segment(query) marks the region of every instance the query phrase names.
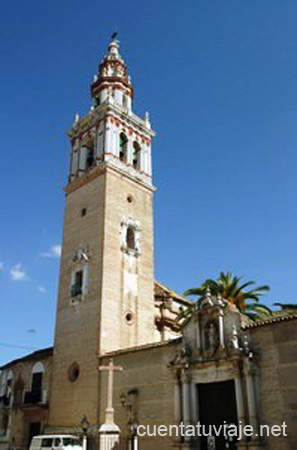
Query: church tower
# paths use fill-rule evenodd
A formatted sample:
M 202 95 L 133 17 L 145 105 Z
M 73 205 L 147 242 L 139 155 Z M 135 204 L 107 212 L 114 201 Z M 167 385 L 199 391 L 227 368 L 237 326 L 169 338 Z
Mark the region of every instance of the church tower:
M 153 342 L 155 338 L 154 314 L 153 237 L 153 193 L 151 159 L 151 141 L 154 135 L 150 125 L 148 113 L 143 120 L 132 112 L 134 89 L 125 64 L 120 54 L 118 40 L 112 38 L 106 55 L 102 62 L 91 86 L 92 105 L 88 114 L 81 119 L 77 114 L 69 134 L 72 146 L 69 179 L 65 189 L 66 199 L 55 338 L 52 386 L 51 391 L 49 428 L 76 426 L 84 413 L 92 423 L 98 423 L 98 356 L 110 351 Z

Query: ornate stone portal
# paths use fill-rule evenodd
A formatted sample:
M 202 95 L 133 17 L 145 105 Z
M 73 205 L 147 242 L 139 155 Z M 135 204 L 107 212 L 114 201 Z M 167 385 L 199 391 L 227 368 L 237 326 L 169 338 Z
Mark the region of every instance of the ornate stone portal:
M 219 297 L 212 296 L 208 289 L 204 298 L 195 305 L 191 319 L 184 327 L 182 343 L 178 348 L 176 356 L 170 365 L 175 381 L 175 423 L 196 426 L 198 422 L 202 425 L 216 424 L 220 417 L 221 425 L 225 422 L 243 426 L 251 424 L 255 433 L 249 438 L 242 437 L 237 441 L 236 437 L 226 437 L 224 444 L 223 438 L 213 435 L 204 438 L 197 436 L 182 436 L 176 442 L 176 448 L 191 449 L 226 448 L 257 449 L 262 448 L 262 444 L 258 437 L 258 413 L 256 393 L 256 358 L 247 341 L 242 329 L 244 319 L 234 306 Z M 205 392 L 216 393 L 217 397 L 210 398 L 205 402 Z M 213 408 L 213 415 L 208 409 Z M 219 417 L 219 410 L 223 411 Z M 225 406 L 219 403 L 226 402 Z

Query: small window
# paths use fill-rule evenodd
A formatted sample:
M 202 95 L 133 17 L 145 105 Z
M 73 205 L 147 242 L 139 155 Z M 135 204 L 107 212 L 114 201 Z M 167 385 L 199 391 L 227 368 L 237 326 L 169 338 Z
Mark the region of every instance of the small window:
M 140 157 L 141 149 L 140 144 L 136 141 L 134 141 L 133 146 L 133 165 L 134 169 L 139 170 L 140 168 Z
M 83 271 L 81 270 L 75 273 L 74 283 L 71 290 L 71 295 L 74 296 L 80 295 L 82 294 L 83 282 Z
M 127 156 L 128 140 L 127 136 L 122 132 L 121 134 L 120 132 L 120 142 L 119 157 L 122 162 L 127 162 Z
M 87 213 L 87 208 L 82 208 L 81 213 L 81 215 L 82 217 L 86 215 Z
M 53 443 L 53 439 L 49 438 L 46 438 L 42 439 L 42 442 L 41 447 L 43 447 L 47 448 L 52 447 Z
M 131 325 L 133 322 L 134 314 L 130 311 L 125 314 L 125 319 L 127 323 L 127 324 Z
M 73 363 L 72 363 L 68 370 L 68 377 L 69 381 L 73 382 L 76 381 L 79 376 L 80 372 L 80 370 L 79 365 L 75 362 Z
M 135 249 L 135 231 L 133 227 L 131 226 L 130 225 L 127 229 L 127 245 L 128 249 L 133 250 Z

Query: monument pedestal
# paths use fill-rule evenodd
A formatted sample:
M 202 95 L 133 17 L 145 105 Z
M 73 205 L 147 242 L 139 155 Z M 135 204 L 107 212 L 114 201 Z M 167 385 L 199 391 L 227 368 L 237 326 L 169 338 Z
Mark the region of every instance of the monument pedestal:
M 120 448 L 120 429 L 116 424 L 112 423 L 105 423 L 100 426 L 99 431 L 99 449 L 102 450 L 116 450 Z

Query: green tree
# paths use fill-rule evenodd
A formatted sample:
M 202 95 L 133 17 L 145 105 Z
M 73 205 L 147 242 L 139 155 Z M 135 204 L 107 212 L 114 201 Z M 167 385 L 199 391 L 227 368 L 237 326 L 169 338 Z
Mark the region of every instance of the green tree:
M 250 281 L 242 283 L 242 277 L 235 276 L 231 273 L 227 273 L 221 272 L 217 280 L 209 279 L 204 281 L 200 287 L 188 289 L 183 295 L 198 297 L 197 302 L 205 296 L 208 287 L 211 293 L 211 294 L 216 296 L 219 295 L 224 299 L 235 305 L 241 313 L 246 315 L 253 320 L 266 316 L 271 314 L 271 310 L 264 304 L 260 303 L 260 298 L 271 289 L 268 285 L 255 286 L 255 281 Z M 191 312 L 186 310 L 179 316 L 179 319 L 188 317 Z

